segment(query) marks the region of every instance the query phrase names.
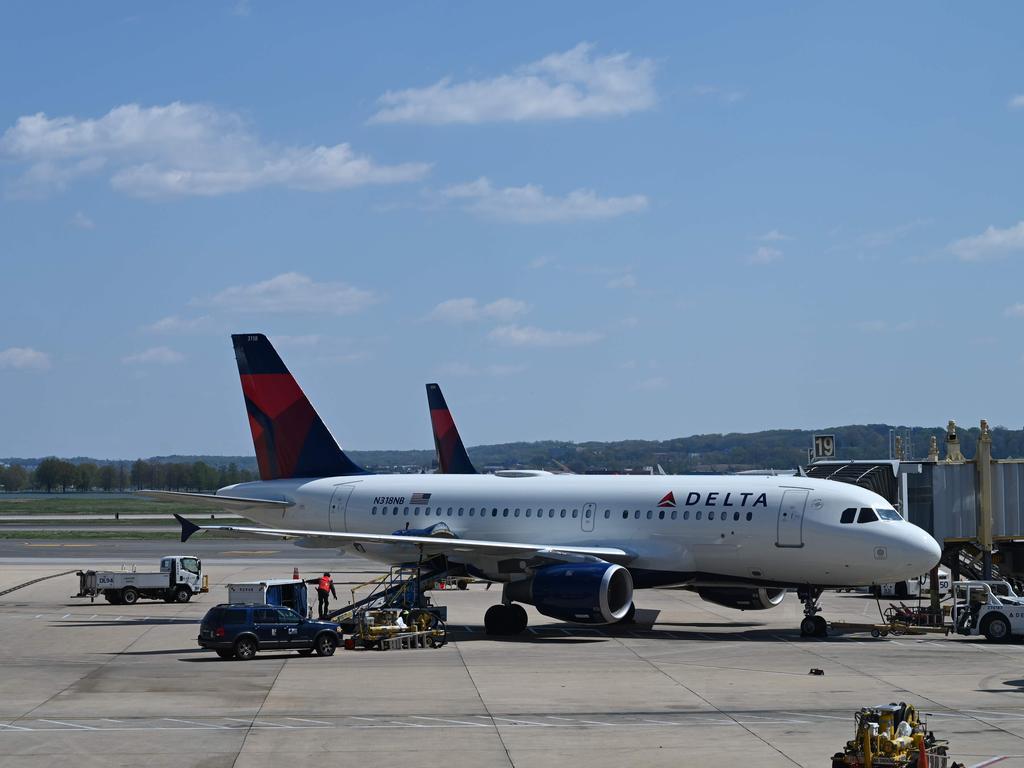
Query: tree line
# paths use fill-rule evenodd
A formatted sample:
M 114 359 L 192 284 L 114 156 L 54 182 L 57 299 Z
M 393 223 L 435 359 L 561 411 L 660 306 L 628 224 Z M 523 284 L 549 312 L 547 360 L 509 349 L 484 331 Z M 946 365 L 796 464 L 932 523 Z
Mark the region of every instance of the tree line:
M 105 463 L 101 465 L 93 462 L 72 462 L 54 457 L 47 457 L 31 468 L 20 464 L 0 465 L 0 490 L 7 492 L 37 491 L 54 492 L 87 492 L 91 491 L 122 492 L 147 488 L 160 490 L 209 491 L 232 484 L 257 479 L 250 469 L 239 468 L 234 462 L 218 468 L 201 461 L 175 463 L 171 462 L 156 462 L 139 459 L 133 462 Z

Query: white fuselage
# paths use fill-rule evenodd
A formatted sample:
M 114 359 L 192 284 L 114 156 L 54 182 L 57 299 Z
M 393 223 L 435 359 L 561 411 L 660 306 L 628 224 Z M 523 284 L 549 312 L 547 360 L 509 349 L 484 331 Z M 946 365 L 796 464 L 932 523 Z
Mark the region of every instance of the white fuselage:
M 919 576 L 937 563 L 941 552 L 935 540 L 920 528 L 902 520 L 841 523 L 842 511 L 852 508 L 892 509 L 878 494 L 848 484 L 797 477 L 729 476 L 615 476 L 547 475 L 542 476 L 436 475 L 375 475 L 245 483 L 220 490 L 226 496 L 293 501 L 285 511 L 245 513 L 261 524 L 280 528 L 381 534 L 424 529 L 443 522 L 457 538 L 563 546 L 619 547 L 634 555 L 627 565 L 638 587 L 672 584 L 724 584 L 854 586 L 891 582 Z M 508 568 L 500 573 L 497 558 L 455 551 L 449 558 L 490 579 L 508 580 Z M 411 560 L 408 546 L 348 544 L 372 559 L 395 564 Z

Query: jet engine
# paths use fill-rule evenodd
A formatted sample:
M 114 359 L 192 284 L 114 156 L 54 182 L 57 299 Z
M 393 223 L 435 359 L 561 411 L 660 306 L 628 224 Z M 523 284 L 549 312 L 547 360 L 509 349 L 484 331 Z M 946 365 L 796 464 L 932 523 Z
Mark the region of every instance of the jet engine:
M 627 569 L 619 565 L 604 563 L 566 564 L 548 565 L 537 570 L 531 578 L 505 584 L 504 598 L 535 606 L 541 614 L 564 621 L 593 624 L 614 623 L 627 615 L 632 604 L 633 590 L 632 577 Z
M 741 610 L 763 610 L 776 607 L 782 602 L 785 596 L 785 589 L 777 588 L 713 587 L 696 589 L 701 599 L 729 608 Z

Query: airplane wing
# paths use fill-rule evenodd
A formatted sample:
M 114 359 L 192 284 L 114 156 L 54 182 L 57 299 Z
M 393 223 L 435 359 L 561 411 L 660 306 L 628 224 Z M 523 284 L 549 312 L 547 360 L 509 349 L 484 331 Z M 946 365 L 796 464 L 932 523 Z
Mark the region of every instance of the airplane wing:
M 556 557 L 561 554 L 590 557 L 621 564 L 634 560 L 634 554 L 618 548 L 568 546 L 462 539 L 452 537 L 330 532 L 228 525 L 199 526 L 176 513 L 175 517 L 182 526 L 181 541 L 185 542 L 194 533 L 204 530 L 230 531 L 281 538 L 318 538 L 345 543 L 378 544 L 408 546 L 412 552 L 422 548 L 424 554 L 442 554 L 447 555 L 470 554 L 504 557 Z
M 206 504 L 228 510 L 242 513 L 248 510 L 258 509 L 283 511 L 287 508 L 293 506 L 293 502 L 282 500 L 260 500 L 211 494 L 191 493 L 149 490 L 136 491 L 136 495 L 156 500 L 199 505 Z

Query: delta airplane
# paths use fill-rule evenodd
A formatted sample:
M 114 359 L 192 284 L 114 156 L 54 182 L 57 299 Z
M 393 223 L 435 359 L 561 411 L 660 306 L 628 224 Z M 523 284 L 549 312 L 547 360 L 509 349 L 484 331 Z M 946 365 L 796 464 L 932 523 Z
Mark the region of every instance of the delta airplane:
M 342 451 L 266 337 L 260 334 L 232 335 L 261 480 L 224 487 L 213 494 L 143 491 L 148 497 L 193 503 L 203 499 L 255 521 L 261 526 L 198 526 L 180 517 L 183 541 L 198 530 L 228 530 L 275 537 L 323 539 L 385 564 L 406 564 L 442 555 L 451 567 L 503 585 L 502 602 L 488 609 L 483 621 L 489 634 L 518 634 L 526 628 L 527 614 L 520 604 L 531 604 L 544 616 L 575 623 L 606 624 L 627 620 L 632 614 L 634 589 L 674 585 L 690 586 L 705 600 L 737 609 L 767 609 L 780 604 L 787 588 L 796 588 L 805 608 L 800 632 L 821 637 L 827 626 L 817 604 L 822 588 L 871 585 L 913 578 L 936 566 L 941 552 L 933 537 L 904 519 L 881 496 L 861 488 L 832 481 L 795 477 L 737 476 L 595 476 L 536 473 L 394 475 L 367 473 Z

